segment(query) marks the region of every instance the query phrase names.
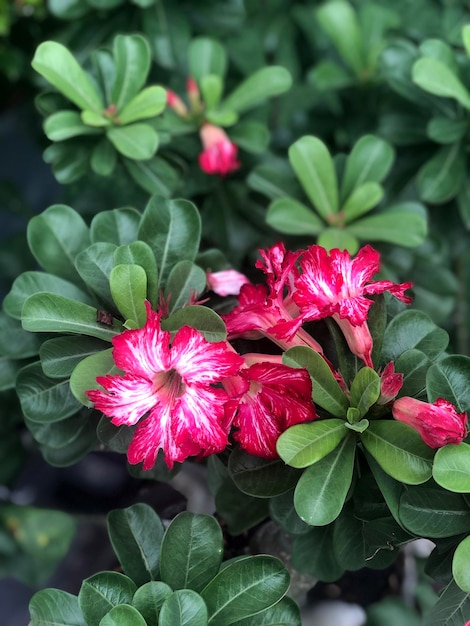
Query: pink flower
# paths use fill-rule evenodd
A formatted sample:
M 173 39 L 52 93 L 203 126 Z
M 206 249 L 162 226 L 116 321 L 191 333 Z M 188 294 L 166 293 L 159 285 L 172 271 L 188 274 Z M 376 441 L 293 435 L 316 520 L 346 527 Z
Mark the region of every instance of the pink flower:
M 403 373 L 395 373 L 394 362 L 390 361 L 385 367 L 380 376 L 381 388 L 381 393 L 377 403 L 380 405 L 386 404 L 395 398 L 403 385 Z
M 128 461 L 133 464 L 143 462 L 143 470 L 151 469 L 155 463 L 159 449 L 163 450 L 167 466 L 172 469 L 174 462 L 183 462 L 187 457 L 197 455 L 204 456 L 221 451 L 227 446 L 229 426 L 225 420 L 224 410 L 227 394 L 224 390 L 213 386 L 228 376 L 235 375 L 243 362 L 242 358 L 231 350 L 225 342 L 209 343 L 198 330 L 185 326 L 178 330 L 171 341 L 171 333 L 162 330 L 160 324 L 161 315 L 151 310 L 147 302 L 147 322 L 143 328 L 125 331 L 113 339 L 113 355 L 116 366 L 123 371 L 123 375 L 109 375 L 97 377 L 97 381 L 105 390 L 87 390 L 88 396 L 98 410 L 110 417 L 113 424 L 130 426 L 138 424 L 128 451 Z
M 213 273 L 209 272 L 206 273 L 207 284 L 208 288 L 215 292 L 218 296 L 239 295 L 242 285 L 250 283 L 248 277 L 241 273 L 233 269 L 217 271 Z
M 306 250 L 300 261 L 302 273 L 295 281 L 296 292 L 292 295 L 299 308 L 303 321 L 316 320 L 327 317 L 333 317 L 342 330 L 352 352 L 361 358 L 368 366 L 372 367 L 372 340 L 367 324 L 367 315 L 372 302 L 366 295 L 379 294 L 388 291 L 405 303 L 411 302 L 411 298 L 404 295 L 405 290 L 411 287 L 411 283 L 396 284 L 387 280 L 371 282 L 372 276 L 379 271 L 379 253 L 368 245 L 362 248 L 353 260 L 348 252 L 334 249 L 329 253 L 321 246 L 313 245 Z
M 223 381 L 226 388 L 231 384 L 233 389 L 239 391 L 236 397 L 226 403 L 227 420 L 232 420 L 235 427 L 234 437 L 240 443 L 240 447 L 250 454 L 269 459 L 277 459 L 276 443 L 281 433 L 294 424 L 315 419 L 316 413 L 311 394 L 312 388 L 310 376 L 305 369 L 295 369 L 279 363 L 271 362 L 257 362 L 246 368 L 241 369 L 237 380 Z M 260 360 L 266 355 L 259 355 Z M 277 357 L 271 357 L 272 361 Z
M 200 129 L 200 135 L 204 150 L 200 153 L 198 158 L 200 167 L 206 174 L 217 174 L 221 176 L 225 176 L 239 168 L 241 164 L 237 159 L 238 149 L 237 145 L 230 140 L 222 128 L 209 123 L 204 123 Z
M 467 414 L 457 412 L 453 404 L 444 399 L 440 398 L 431 404 L 409 397 L 401 397 L 393 403 L 392 410 L 394 418 L 409 425 L 419 432 L 424 442 L 431 448 L 439 448 L 449 444 L 458 444 L 467 436 Z

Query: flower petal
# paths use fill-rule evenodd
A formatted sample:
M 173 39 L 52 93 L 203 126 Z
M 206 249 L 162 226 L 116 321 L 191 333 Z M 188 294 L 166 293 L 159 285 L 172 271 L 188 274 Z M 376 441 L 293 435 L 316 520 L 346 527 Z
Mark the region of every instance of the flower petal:
M 102 411 L 107 416 L 113 418 L 112 422 L 117 425 L 133 425 L 158 403 L 158 398 L 153 392 L 153 383 L 145 379 L 135 377 L 131 375 L 121 376 L 114 376 L 109 375 L 102 377 L 97 377 L 97 381 L 107 391 L 95 390 L 90 390 L 85 393 L 94 404 L 96 410 Z

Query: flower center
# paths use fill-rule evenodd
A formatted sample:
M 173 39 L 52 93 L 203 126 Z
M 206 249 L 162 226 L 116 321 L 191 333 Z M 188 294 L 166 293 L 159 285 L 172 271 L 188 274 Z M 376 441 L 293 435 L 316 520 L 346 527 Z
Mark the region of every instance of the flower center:
M 154 377 L 154 384 L 153 391 L 159 396 L 160 400 L 166 403 L 173 403 L 175 400 L 183 395 L 185 390 L 185 385 L 181 376 L 175 368 L 167 371 L 157 373 Z

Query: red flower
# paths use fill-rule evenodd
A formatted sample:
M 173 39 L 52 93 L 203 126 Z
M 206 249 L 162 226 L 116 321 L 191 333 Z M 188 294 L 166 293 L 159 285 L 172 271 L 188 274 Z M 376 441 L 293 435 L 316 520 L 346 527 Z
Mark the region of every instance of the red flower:
M 409 397 L 402 397 L 395 401 L 392 407 L 392 411 L 394 418 L 409 425 L 419 432 L 424 442 L 431 448 L 439 448 L 449 444 L 458 444 L 467 436 L 467 414 L 457 412 L 453 404 L 444 399 L 440 398 L 431 404 Z
M 133 464 L 143 462 L 143 470 L 151 469 L 155 463 L 159 449 L 163 450 L 167 466 L 171 469 L 175 461 L 182 462 L 189 456 L 210 454 L 222 451 L 228 443 L 229 424 L 225 422 L 224 405 L 228 397 L 224 390 L 213 386 L 225 378 L 236 374 L 243 361 L 241 357 L 232 351 L 225 342 L 210 343 L 195 329 L 185 326 L 177 331 L 172 341 L 170 333 L 161 329 L 160 324 L 161 315 L 153 312 L 147 302 L 147 322 L 143 328 L 125 331 L 113 339 L 113 355 L 116 366 L 124 371 L 123 375 L 109 375 L 97 377 L 97 381 L 105 390 L 87 390 L 88 396 L 96 408 L 112 419 L 112 423 L 118 425 L 138 425 L 128 451 L 128 461 Z
M 221 176 L 225 176 L 239 168 L 241 164 L 237 159 L 238 149 L 237 145 L 230 140 L 222 128 L 205 122 L 200 129 L 200 135 L 204 150 L 200 153 L 198 158 L 200 167 L 206 174 L 217 174 Z
M 394 362 L 390 361 L 385 367 L 380 376 L 381 388 L 381 392 L 378 401 L 378 405 L 383 405 L 393 400 L 397 395 L 403 384 L 403 373 L 395 373 Z
M 227 402 L 226 407 L 227 421 L 232 420 L 235 427 L 234 437 L 240 443 L 240 447 L 250 454 L 269 459 L 277 458 L 276 444 L 279 437 L 286 429 L 295 424 L 315 419 L 317 414 L 311 397 L 312 387 L 310 376 L 306 370 L 293 368 L 274 362 L 257 362 L 247 368 L 241 369 L 237 380 L 224 381 L 224 386 L 232 384 L 232 389 L 238 389 L 237 397 Z M 258 358 L 264 358 L 263 354 Z

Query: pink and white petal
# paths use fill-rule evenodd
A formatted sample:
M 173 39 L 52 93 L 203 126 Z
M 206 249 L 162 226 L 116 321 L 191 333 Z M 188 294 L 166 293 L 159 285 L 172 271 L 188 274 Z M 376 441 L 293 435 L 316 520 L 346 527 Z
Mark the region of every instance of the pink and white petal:
M 246 373 L 242 369 L 242 375 L 247 378 L 261 383 L 263 386 L 268 386 L 279 389 L 283 389 L 287 396 L 298 395 L 311 400 L 312 387 L 312 383 L 309 375 L 306 369 L 297 368 L 293 368 L 283 364 L 263 363 L 253 364 Z
M 370 308 L 373 303 L 372 301 L 359 295 L 356 297 L 352 297 L 342 300 L 338 304 L 338 313 L 341 318 L 349 320 L 353 325 L 358 326 L 364 323 L 367 319 L 368 313 Z
M 264 384 L 256 399 L 263 404 L 268 410 L 276 421 L 279 434 L 285 431 L 289 426 L 307 421 L 311 421 L 317 417 L 315 407 L 310 396 L 306 397 L 289 393 L 289 389 L 285 387 L 274 388 Z
M 393 295 L 408 305 L 412 301 L 411 297 L 404 294 L 405 290 L 412 288 L 413 284 L 409 282 L 405 283 L 397 284 L 387 280 L 378 281 L 365 286 L 364 289 L 364 293 L 369 294 L 379 294 L 385 291 L 389 291 Z
M 278 457 L 276 446 L 277 440 L 281 433 L 277 426 L 277 424 L 270 411 L 262 402 L 257 401 L 240 403 L 238 413 L 233 424 L 238 428 L 234 433 L 234 438 L 240 443 L 240 447 L 250 454 L 264 458 L 270 459 L 274 459 Z
M 351 262 L 351 284 L 355 285 L 355 288 L 361 290 L 365 283 L 371 280 L 371 279 L 380 269 L 380 253 L 370 246 L 369 244 L 360 249 L 355 258 Z
M 236 374 L 243 363 L 243 359 L 224 342 L 211 343 L 207 341 L 201 333 L 195 329 L 185 326 L 178 330 L 172 344 L 171 355 L 172 367 L 176 369 L 186 383 L 208 384 L 219 382 L 223 378 Z
M 123 377 L 107 375 L 103 377 L 97 377 L 97 381 L 107 391 L 95 390 L 86 391 L 88 398 L 93 402 L 96 409 L 102 412 L 107 416 L 112 418 L 112 423 L 119 425 L 135 425 L 141 417 L 155 406 L 159 401 L 153 390 L 153 383 L 145 379 L 127 375 Z

